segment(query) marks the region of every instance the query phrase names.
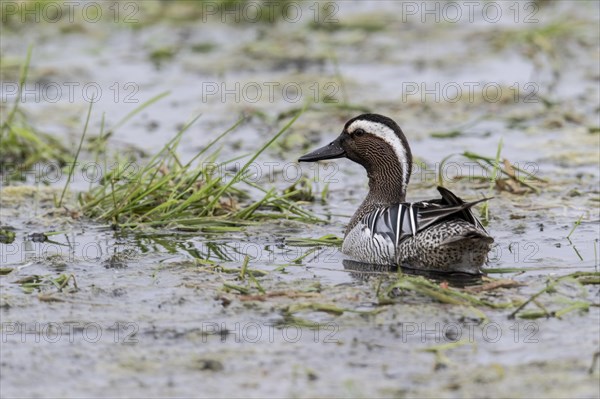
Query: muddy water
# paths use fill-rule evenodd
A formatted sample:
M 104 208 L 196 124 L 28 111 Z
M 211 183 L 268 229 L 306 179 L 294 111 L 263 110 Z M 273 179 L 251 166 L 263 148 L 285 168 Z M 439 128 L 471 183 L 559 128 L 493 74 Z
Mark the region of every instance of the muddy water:
M 109 226 L 73 217 L 51 205 L 66 177 L 47 185 L 30 180 L 26 186 L 2 183 L 0 225 L 12 227 L 18 236 L 13 243 L 0 244 L 2 267 L 14 269 L 0 278 L 2 396 L 271 396 L 363 396 L 502 397 L 507 396 L 598 397 L 598 366 L 592 367 L 593 353 L 599 350 L 599 286 L 566 282 L 527 308 L 554 311 L 584 303 L 590 306 L 555 317 L 509 319 L 511 310 L 443 304 L 409 290 L 392 293 L 391 304 L 380 304 L 377 293 L 396 278 L 395 272 L 349 269 L 337 248 L 320 248 L 295 264 L 293 260 L 315 249 L 287 244 L 290 238 L 342 235 L 345 224 L 364 196 L 367 178 L 359 167 L 345 160 L 328 166 L 301 166 L 304 175 L 315 178 L 317 192 L 329 182 L 328 202 L 305 205 L 331 222 L 312 226 L 290 221 L 262 224 L 234 234 L 192 234 L 167 231 L 115 232 Z M 475 12 L 472 23 L 464 6 L 462 20 L 451 23 L 452 15 L 423 16 L 417 3 L 376 2 L 340 2 L 321 13 L 335 12 L 336 23 L 321 17 L 321 29 L 314 28 L 314 10 L 306 3 L 299 21 L 274 24 L 220 22 L 219 18 L 190 20 L 190 2 L 163 9 L 162 17 L 147 23 L 159 4 L 148 2 L 136 12 L 143 26 L 84 21 L 3 27 L 2 60 L 22 60 L 27 42 L 35 43 L 30 78 L 33 87 L 22 105 L 32 123 L 41 130 L 53 132 L 75 148 L 87 105 L 82 87 L 91 82 L 103 92 L 92 117 L 93 134 L 98 134 L 102 112 L 110 127 L 143 102 L 166 90 L 172 93 L 119 128 L 111 139 L 109 151 L 123 152 L 132 146 L 148 152 L 156 151 L 191 117 L 203 115 L 185 137 L 182 158 L 190 157 L 244 114 L 252 118 L 228 138 L 220 153 L 223 160 L 255 149 L 281 126 L 279 114 L 313 103 L 280 144 L 256 160 L 261 183 L 284 189 L 297 179 L 297 156 L 336 137 L 346 119 L 357 114 L 340 103 L 392 116 L 402 125 L 421 166 L 414 171 L 408 197 L 415 200 L 435 197 L 436 168 L 445 156 L 470 151 L 495 158 L 498 142 L 503 138 L 502 156 L 549 182 L 539 185 L 540 194 L 493 192 L 488 230 L 497 240 L 487 268 L 493 278 L 512 278 L 522 286 L 494 290 L 485 297 L 494 302 L 523 301 L 546 286 L 550 278 L 578 271 L 598 272 L 599 247 L 598 3 L 523 3 L 517 22 L 509 4 L 500 3 L 504 16 L 496 22 Z M 475 178 L 451 181 L 451 176 L 481 173 L 470 161 L 457 155 L 443 171 L 446 184 L 466 199 L 488 194 L 489 183 Z M 16 281 L 36 275 L 55 278 L 62 274 L 76 276 L 61 293 L 51 282 L 29 293 Z M 265 295 L 254 284 L 237 279 L 245 254 L 251 257 L 249 269 L 267 272 L 257 280 Z M 46 243 L 33 242 L 28 233 L 56 231 Z M 41 89 L 55 83 L 63 90 L 57 102 Z M 72 188 L 86 191 L 90 181 L 76 172 Z M 3 67 L 2 79 L 5 84 L 17 81 L 15 68 Z M 323 304 L 343 309 L 332 313 L 313 310 Z M 157 61 L 163 49 L 175 49 L 173 55 Z M 250 292 L 243 296 L 230 285 L 244 285 Z M 69 81 L 77 83 L 71 100 L 68 94 Z M 437 354 L 431 347 L 453 344 Z M 208 259 L 222 268 L 197 262 Z M 323 101 L 330 94 L 338 104 Z M 580 216 L 581 224 L 567 237 Z M 439 138 L 456 130 L 458 136 Z M 515 269 L 497 274 L 493 269 Z

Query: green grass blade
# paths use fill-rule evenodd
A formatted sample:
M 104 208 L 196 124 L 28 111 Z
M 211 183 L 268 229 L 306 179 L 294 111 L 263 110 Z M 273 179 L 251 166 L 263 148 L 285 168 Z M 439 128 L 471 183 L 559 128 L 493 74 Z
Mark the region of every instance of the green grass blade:
M 304 111 L 304 108 L 294 116 L 279 132 L 258 150 L 242 168 L 238 171 L 234 177 L 215 194 L 213 200 L 207 205 L 203 214 L 212 213 L 216 204 L 224 193 L 242 176 L 253 162 L 270 146 L 291 127 L 296 120 L 301 116 Z
M 66 192 L 72 177 L 83 143 L 84 139 L 86 135 L 89 124 L 90 117 L 94 102 L 94 98 L 92 98 L 90 102 L 82 136 L 81 137 L 79 145 L 74 159 L 73 164 L 69 171 L 68 177 L 62 192 L 57 207 L 61 207 Z

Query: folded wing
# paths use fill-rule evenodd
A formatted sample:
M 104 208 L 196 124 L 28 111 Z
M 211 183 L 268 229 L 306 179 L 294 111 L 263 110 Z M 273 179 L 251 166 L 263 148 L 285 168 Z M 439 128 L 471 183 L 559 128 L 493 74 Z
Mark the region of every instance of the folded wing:
M 429 201 L 410 203 L 399 203 L 373 212 L 363 218 L 362 223 L 368 227 L 372 236 L 378 235 L 395 243 L 396 247 L 402 240 L 414 235 L 430 226 L 450 218 L 460 218 L 470 223 L 485 232 L 484 228 L 473 214 L 471 207 L 490 198 L 485 198 L 470 202 L 465 202 L 450 191 L 442 187 L 437 188 L 443 198 Z

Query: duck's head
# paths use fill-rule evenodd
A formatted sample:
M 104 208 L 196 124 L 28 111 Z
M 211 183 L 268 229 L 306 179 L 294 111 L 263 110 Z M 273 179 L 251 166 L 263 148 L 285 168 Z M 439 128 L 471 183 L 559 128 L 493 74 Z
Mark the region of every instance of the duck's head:
M 399 126 L 390 118 L 376 114 L 363 114 L 348 121 L 339 137 L 329 144 L 299 158 L 299 162 L 311 162 L 345 157 L 362 165 L 367 171 L 370 181 L 371 190 L 375 184 L 382 186 L 387 185 L 393 185 L 387 188 L 399 188 L 404 194 L 412 169 L 412 155 L 407 140 Z

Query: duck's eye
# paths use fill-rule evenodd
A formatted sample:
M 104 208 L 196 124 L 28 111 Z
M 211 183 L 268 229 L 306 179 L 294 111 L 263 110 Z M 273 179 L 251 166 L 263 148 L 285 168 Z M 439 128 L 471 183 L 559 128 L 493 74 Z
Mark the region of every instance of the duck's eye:
M 362 129 L 356 129 L 353 133 L 354 135 L 358 137 L 363 136 L 366 132 Z

